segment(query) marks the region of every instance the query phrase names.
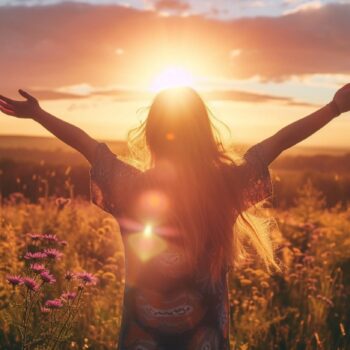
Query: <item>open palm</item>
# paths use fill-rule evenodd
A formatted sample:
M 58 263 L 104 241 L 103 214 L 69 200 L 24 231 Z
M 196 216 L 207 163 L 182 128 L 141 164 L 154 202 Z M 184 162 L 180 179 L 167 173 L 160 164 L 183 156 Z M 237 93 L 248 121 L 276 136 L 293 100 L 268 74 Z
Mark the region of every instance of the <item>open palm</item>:
M 13 100 L 4 96 L 0 95 L 0 111 L 8 115 L 20 118 L 32 118 L 40 109 L 39 105 L 38 100 L 23 90 L 19 89 L 19 93 L 27 100 L 23 101 L 19 101 Z

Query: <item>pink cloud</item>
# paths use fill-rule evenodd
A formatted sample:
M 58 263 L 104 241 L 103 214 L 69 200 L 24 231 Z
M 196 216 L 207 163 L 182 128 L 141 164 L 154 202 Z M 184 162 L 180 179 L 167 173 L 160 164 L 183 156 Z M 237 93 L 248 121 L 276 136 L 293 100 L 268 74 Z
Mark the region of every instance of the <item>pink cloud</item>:
M 55 5 L 31 7 L 0 7 L 0 65 L 1 69 L 0 90 L 14 91 L 19 87 L 37 87 L 44 86 L 48 91 L 60 86 L 79 84 L 83 82 L 93 85 L 134 84 L 135 72 L 148 73 L 145 63 L 161 54 L 164 47 L 175 52 L 179 49 L 191 53 L 205 66 L 210 67 L 210 74 L 224 77 L 247 78 L 258 75 L 267 80 L 280 81 L 294 75 L 317 74 L 350 74 L 350 47 L 348 36 L 350 29 L 350 4 L 333 4 L 309 11 L 303 11 L 279 17 L 248 18 L 223 22 L 198 16 L 160 18 L 154 11 L 142 11 L 121 6 L 103 5 L 89 5 L 80 3 L 64 3 Z M 229 55 L 233 48 L 239 48 L 239 55 Z M 123 48 L 123 55 L 116 55 L 117 48 Z

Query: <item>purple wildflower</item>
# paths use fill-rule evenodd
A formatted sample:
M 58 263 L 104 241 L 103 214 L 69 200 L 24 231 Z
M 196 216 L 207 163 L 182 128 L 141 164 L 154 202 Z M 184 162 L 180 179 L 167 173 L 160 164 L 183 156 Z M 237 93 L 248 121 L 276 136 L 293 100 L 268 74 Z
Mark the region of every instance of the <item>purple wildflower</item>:
M 42 234 L 36 233 L 27 233 L 28 236 L 34 241 L 40 240 L 43 236 Z
M 45 249 L 44 252 L 48 258 L 53 259 L 57 259 L 61 258 L 63 254 L 56 249 L 54 248 L 48 248 L 50 249 Z
M 63 304 L 61 300 L 59 299 L 53 299 L 51 300 L 47 300 L 45 303 L 45 307 L 49 308 L 50 309 L 57 309 L 63 307 Z
M 39 286 L 35 280 L 29 277 L 24 277 L 23 279 L 23 283 L 29 290 L 36 291 L 39 289 Z
M 36 263 L 32 264 L 30 264 L 30 268 L 32 271 L 36 273 L 40 273 L 46 270 L 46 269 L 45 265 Z
M 40 308 L 42 313 L 45 314 L 50 313 L 51 310 L 49 308 L 45 307 L 42 307 Z
M 56 282 L 56 281 L 55 277 L 51 274 L 50 275 L 49 271 L 42 271 L 40 274 L 40 276 L 43 282 L 46 283 L 52 284 L 52 283 Z
M 58 239 L 56 235 L 52 234 L 44 234 L 43 237 L 43 239 L 48 241 L 51 242 L 58 242 Z
M 90 273 L 87 272 L 77 273 L 77 278 L 84 282 L 85 284 L 90 285 L 95 285 L 97 281 L 97 278 Z
M 68 291 L 64 293 L 62 293 L 61 298 L 65 300 L 74 300 L 76 296 L 76 292 L 72 292 Z
M 67 271 L 65 275 L 65 279 L 68 281 L 69 281 L 75 278 L 75 274 L 73 272 L 69 271 Z
M 21 277 L 17 275 L 9 275 L 11 276 L 7 276 L 7 278 L 6 278 L 8 282 L 14 286 L 20 285 L 24 283 L 23 282 L 22 277 Z
M 47 257 L 47 254 L 44 252 L 27 252 L 24 257 L 24 259 L 29 260 L 36 260 L 43 259 Z

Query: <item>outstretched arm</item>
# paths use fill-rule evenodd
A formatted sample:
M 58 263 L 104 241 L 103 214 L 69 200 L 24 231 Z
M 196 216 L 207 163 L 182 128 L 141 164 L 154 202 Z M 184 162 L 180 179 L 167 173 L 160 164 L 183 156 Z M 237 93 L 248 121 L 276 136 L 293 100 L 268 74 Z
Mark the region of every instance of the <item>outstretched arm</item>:
M 269 164 L 282 152 L 307 138 L 327 124 L 333 119 L 341 114 L 350 110 L 350 84 L 347 84 L 337 91 L 332 101 L 315 112 L 283 128 L 274 135 L 260 142 L 264 156 L 265 162 Z
M 39 123 L 58 138 L 81 153 L 90 163 L 92 163 L 95 149 L 98 142 L 92 138 L 81 129 L 73 125 L 63 121 L 43 110 L 40 106 L 36 98 L 35 98 L 23 90 L 19 90 L 19 92 L 27 101 L 16 101 L 0 95 L 0 111 L 8 115 L 20 118 L 31 118 Z

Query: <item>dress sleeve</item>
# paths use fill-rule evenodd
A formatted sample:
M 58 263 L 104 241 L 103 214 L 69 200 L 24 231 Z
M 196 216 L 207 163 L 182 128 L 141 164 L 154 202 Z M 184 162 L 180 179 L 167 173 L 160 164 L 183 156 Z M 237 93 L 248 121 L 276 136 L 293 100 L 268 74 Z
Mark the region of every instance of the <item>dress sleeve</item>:
M 120 214 L 123 210 L 124 197 L 127 195 L 130 182 L 136 174 L 142 172 L 119 159 L 108 147 L 105 143 L 99 143 L 96 147 L 92 164 L 90 170 L 90 197 L 91 201 L 105 211 L 114 215 Z
M 259 143 L 248 150 L 243 157 L 244 161 L 242 164 L 237 167 L 237 174 L 238 176 L 237 183 L 239 187 L 239 192 L 242 197 L 243 211 L 254 205 L 272 196 L 273 192 L 271 179 L 269 169 L 264 157 L 263 150 Z

